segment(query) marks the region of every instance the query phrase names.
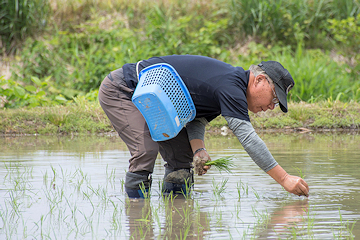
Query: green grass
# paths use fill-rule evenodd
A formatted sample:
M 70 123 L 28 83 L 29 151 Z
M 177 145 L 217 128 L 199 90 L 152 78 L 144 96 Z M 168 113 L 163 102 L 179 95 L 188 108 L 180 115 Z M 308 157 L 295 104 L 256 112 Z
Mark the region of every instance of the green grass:
M 63 106 L 44 107 L 13 109 L 0 110 L 0 116 L 2 120 L 0 123 L 0 134 L 98 134 L 115 132 L 112 125 L 97 102 L 83 100 Z M 289 112 L 285 114 L 278 108 L 273 111 L 269 111 L 256 114 L 250 113 L 251 122 L 257 131 L 301 131 L 308 129 L 314 131 L 331 130 L 355 130 L 360 128 L 360 105 L 354 102 L 348 103 L 324 101 L 324 102 L 310 104 L 302 102 L 289 104 Z M 221 134 L 220 128 L 227 125 L 226 121 L 223 117 L 219 116 L 211 122 L 207 127 L 207 134 Z
M 81 102 L 83 103 L 73 104 L 66 106 L 42 107 L 35 108 L 9 109 L 0 111 L 0 115 L 2 118 L 0 125 L 0 132 L 12 134 L 13 133 L 28 134 L 62 134 L 77 133 L 81 134 L 109 132 L 113 130 L 111 124 L 102 110 L 96 103 L 88 102 Z

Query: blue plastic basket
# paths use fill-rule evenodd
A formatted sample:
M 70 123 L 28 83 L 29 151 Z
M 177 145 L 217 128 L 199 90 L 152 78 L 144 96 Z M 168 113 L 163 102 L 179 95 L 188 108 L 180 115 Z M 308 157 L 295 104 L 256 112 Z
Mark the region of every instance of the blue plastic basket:
M 176 136 L 187 123 L 195 118 L 196 113 L 195 106 L 192 100 L 189 92 L 181 78 L 174 68 L 170 65 L 165 63 L 160 63 L 144 68 L 139 74 L 139 81 L 132 97 L 132 101 L 142 114 L 146 121 L 150 131 L 151 136 L 154 141 L 162 141 L 170 139 Z

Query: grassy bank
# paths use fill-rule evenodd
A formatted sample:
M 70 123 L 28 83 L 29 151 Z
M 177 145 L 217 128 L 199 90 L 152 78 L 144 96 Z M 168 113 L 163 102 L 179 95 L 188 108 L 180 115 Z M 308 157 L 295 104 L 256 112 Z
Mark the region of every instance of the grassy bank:
M 12 109 L 0 110 L 0 134 L 90 134 L 105 134 L 114 133 L 113 127 L 97 102 L 90 102 L 83 99 L 77 99 L 73 103 L 66 106 L 61 106 L 30 108 Z M 252 123 L 257 131 L 325 131 L 334 130 L 339 131 L 343 130 L 356 131 L 360 129 L 360 104 L 355 102 L 345 103 L 337 101 L 325 101 L 317 103 L 308 103 L 302 102 L 289 104 L 289 111 L 286 115 L 278 108 L 274 110 L 256 114 L 250 114 Z M 213 133 L 220 133 L 225 131 L 222 127 L 227 125 L 224 117 L 218 117 L 208 125 L 208 132 Z

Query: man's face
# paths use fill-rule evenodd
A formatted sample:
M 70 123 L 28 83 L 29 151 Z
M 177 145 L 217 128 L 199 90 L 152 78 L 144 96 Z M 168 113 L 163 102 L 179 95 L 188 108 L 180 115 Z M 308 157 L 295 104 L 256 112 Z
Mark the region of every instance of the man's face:
M 265 111 L 269 109 L 272 110 L 277 106 L 276 102 L 278 102 L 274 88 L 273 84 L 270 85 L 270 84 L 266 77 L 265 76 L 260 74 L 255 79 L 255 81 L 250 90 L 250 94 L 247 95 L 248 109 L 252 112 L 256 113 L 262 111 L 266 112 Z

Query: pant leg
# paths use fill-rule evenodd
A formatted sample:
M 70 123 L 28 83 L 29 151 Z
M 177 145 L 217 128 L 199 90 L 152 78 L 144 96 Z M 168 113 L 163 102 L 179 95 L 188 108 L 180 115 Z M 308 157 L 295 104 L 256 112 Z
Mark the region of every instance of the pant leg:
M 165 169 L 164 180 L 162 188 L 162 193 L 166 195 L 171 193 L 175 194 L 186 195 L 190 193 L 193 183 L 193 173 L 191 169 L 191 166 L 193 154 L 188 138 L 187 130 L 184 127 L 180 132 L 175 138 L 165 141 L 159 142 L 159 150 L 165 162 L 166 160 Z M 167 178 L 171 175 L 174 175 L 169 179 Z M 186 178 L 186 185 L 184 182 Z
M 166 162 L 165 167 L 176 170 L 179 169 L 184 168 L 188 169 L 191 168 L 191 164 L 193 159 L 193 154 L 188 137 L 186 128 L 183 128 L 176 137 L 169 140 L 158 142 L 159 146 L 160 153 L 163 158 Z
M 159 148 L 157 143 L 151 139 L 150 133 L 145 120 L 140 112 L 132 102 L 131 97 L 134 91 L 126 86 L 125 87 L 122 69 L 112 72 L 111 79 L 107 76 L 103 81 L 99 90 L 99 101 L 101 106 L 111 122 L 113 126 L 127 146 L 131 154 L 131 157 L 129 161 L 129 172 L 145 172 L 152 173 Z

